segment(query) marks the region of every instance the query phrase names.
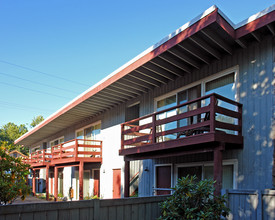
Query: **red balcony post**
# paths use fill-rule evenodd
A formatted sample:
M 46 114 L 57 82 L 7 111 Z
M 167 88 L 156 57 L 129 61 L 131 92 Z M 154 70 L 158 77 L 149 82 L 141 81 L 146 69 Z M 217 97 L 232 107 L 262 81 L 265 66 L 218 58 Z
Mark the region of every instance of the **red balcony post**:
M 46 169 L 46 200 L 49 200 L 49 167 L 47 164 Z
M 84 169 L 84 165 L 83 161 L 80 161 L 79 168 L 79 200 L 83 200 L 83 179 Z
M 35 196 L 36 192 L 36 186 L 35 188 L 36 184 L 36 180 L 35 182 L 36 178 L 36 176 L 35 178 L 36 173 L 34 169 L 32 170 L 33 172 L 32 184 L 32 188 L 33 196 Z
M 124 198 L 129 197 L 129 193 L 130 177 L 130 162 L 126 160 L 125 159 L 124 174 L 124 197 L 126 197 Z
M 54 169 L 54 200 L 57 201 L 58 195 L 58 167 L 55 166 Z
M 62 156 L 62 144 L 60 144 L 60 156 L 59 154 L 61 160 Z
M 51 147 L 51 159 L 53 162 L 54 158 L 54 149 L 55 148 Z
M 152 143 L 156 143 L 156 114 L 153 114 L 152 117 Z
M 217 102 L 215 95 L 212 95 L 210 98 L 210 132 L 214 132 L 215 130 L 215 118 L 216 104 L 216 100 Z
M 77 158 L 78 152 L 78 139 L 75 139 L 75 145 L 74 149 L 75 149 L 74 153 L 74 157 Z
M 240 118 L 238 120 L 238 124 L 240 127 L 240 131 L 238 132 L 238 136 L 242 136 L 242 106 L 240 103 L 238 106 L 238 113 L 240 113 Z
M 218 196 L 219 195 L 221 194 L 222 184 L 222 177 L 223 173 L 222 162 L 222 151 L 224 150 L 225 146 L 225 144 L 223 143 L 219 143 L 219 146 L 214 149 L 214 180 L 216 181 L 214 185 L 215 187 L 214 195 Z
M 121 149 L 124 149 L 124 133 L 125 125 L 123 124 L 121 124 Z
M 45 148 L 42 152 L 42 162 L 45 162 Z

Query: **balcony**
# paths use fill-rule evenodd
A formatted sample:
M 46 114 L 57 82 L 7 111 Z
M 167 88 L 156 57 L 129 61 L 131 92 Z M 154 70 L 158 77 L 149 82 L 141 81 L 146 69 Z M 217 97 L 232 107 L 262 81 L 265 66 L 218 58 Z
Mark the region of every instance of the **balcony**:
M 216 147 L 216 143 L 223 143 L 226 149 L 241 148 L 243 143 L 242 130 L 242 104 L 239 103 L 217 94 L 213 93 L 176 106 L 138 118 L 128 122 L 121 124 L 121 148 L 119 153 L 129 159 L 144 159 L 180 155 L 180 154 L 210 152 Z
M 23 159 L 23 163 L 24 162 L 31 165 L 32 167 L 45 166 L 49 165 L 51 161 L 51 153 L 49 151 L 45 150 L 39 150 L 32 153 L 31 154 L 28 158 Z
M 96 140 L 76 139 L 71 140 L 58 145 L 53 146 L 51 149 L 41 150 L 32 153 L 28 158 L 23 161 L 29 164 L 33 167 L 53 166 L 57 164 L 64 164 L 78 162 L 82 161 L 83 162 L 102 162 L 102 141 Z

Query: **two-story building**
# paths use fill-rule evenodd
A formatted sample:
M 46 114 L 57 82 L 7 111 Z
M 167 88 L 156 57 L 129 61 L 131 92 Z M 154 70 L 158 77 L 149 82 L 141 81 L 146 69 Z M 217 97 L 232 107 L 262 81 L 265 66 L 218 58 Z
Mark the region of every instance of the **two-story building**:
M 75 199 L 96 195 L 102 198 L 128 197 L 137 191 L 139 196 L 149 196 L 170 193 L 170 188 L 176 184 L 177 178 L 188 175 L 196 175 L 199 179 L 212 178 L 216 179 L 216 194 L 222 189 L 269 189 L 274 187 L 274 137 L 275 130 L 274 126 L 275 42 L 275 4 L 235 25 L 217 7 L 213 6 L 130 61 L 63 107 L 27 133 L 18 139 L 14 143 L 29 146 L 31 154 L 29 161 L 35 173 L 44 170 L 44 187 L 47 193 L 68 195 L 69 187 L 73 187 Z

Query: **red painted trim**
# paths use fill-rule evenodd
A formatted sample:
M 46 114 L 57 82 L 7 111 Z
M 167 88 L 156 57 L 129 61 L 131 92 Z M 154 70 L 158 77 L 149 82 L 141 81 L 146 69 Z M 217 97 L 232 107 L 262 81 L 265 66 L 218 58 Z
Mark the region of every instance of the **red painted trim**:
M 234 39 L 235 39 L 235 29 L 222 17 L 219 13 L 217 17 L 217 22 L 220 26 L 222 28 Z
M 237 29 L 235 34 L 235 38 L 238 39 L 243 36 L 248 34 L 270 23 L 275 21 L 275 11 L 273 11 L 269 13 L 247 24 Z
M 17 144 L 21 141 L 27 137 L 31 135 L 52 121 L 68 111 L 79 104 L 97 93 L 118 80 L 131 72 L 157 56 L 171 48 L 185 39 L 196 33 L 202 29 L 213 23 L 217 20 L 218 8 L 210 14 L 206 16 L 194 24 L 171 39 L 166 42 L 154 50 L 147 54 L 142 57 L 113 76 L 108 79 L 98 86 L 82 96 L 66 107 L 62 109 L 50 118 L 44 121 L 24 136 L 24 135 L 19 138 L 14 143 Z

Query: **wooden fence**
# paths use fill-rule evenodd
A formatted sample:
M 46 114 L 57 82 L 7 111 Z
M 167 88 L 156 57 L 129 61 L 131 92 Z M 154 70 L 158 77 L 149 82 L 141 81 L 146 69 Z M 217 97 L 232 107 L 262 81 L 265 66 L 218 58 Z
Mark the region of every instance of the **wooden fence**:
M 84 201 L 62 202 L 55 202 L 17 205 L 0 206 L 0 220 L 32 220 L 36 219 L 41 220 L 76 220 L 80 219 L 103 220 L 153 220 L 160 216 L 160 212 L 159 203 L 165 200 L 168 196 L 156 196 L 154 197 L 144 197 L 138 198 L 116 199 L 94 200 Z M 227 219 L 241 220 L 245 219 L 260 220 L 270 220 L 275 219 L 275 190 L 253 191 L 255 190 L 227 190 L 228 200 L 231 212 Z
M 76 220 L 80 219 L 101 220 L 149 220 L 155 219 L 160 216 L 159 203 L 163 201 L 167 196 L 158 196 L 156 197 L 144 197 L 138 198 L 116 199 L 92 200 L 65 202 L 56 202 L 42 203 L 28 204 L 16 205 L 0 206 L 0 220 L 49 220 Z
M 228 195 L 228 202 L 231 212 L 228 219 L 241 219 L 266 220 L 270 220 L 275 219 L 275 190 L 266 190 L 260 191 L 256 190 L 229 190 L 226 192 Z

